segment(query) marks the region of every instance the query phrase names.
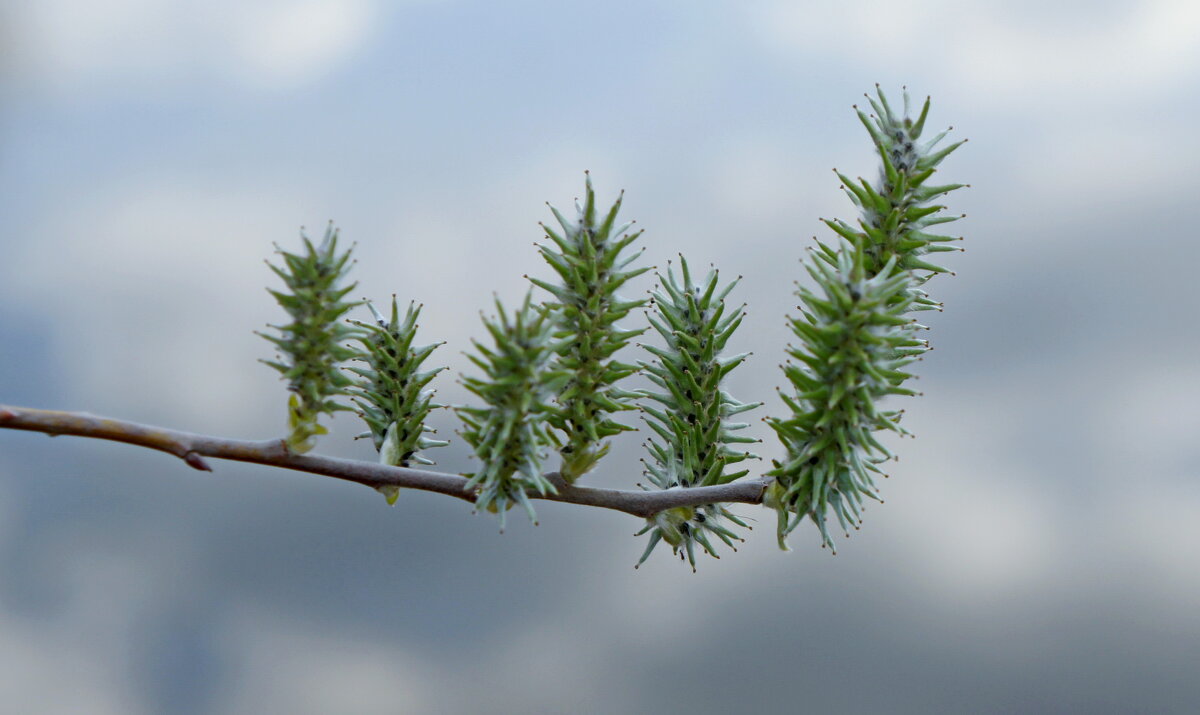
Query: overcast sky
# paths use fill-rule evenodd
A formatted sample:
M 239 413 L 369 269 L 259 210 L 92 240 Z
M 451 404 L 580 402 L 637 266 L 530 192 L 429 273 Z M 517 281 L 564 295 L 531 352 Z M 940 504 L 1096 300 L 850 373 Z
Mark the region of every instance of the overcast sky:
M 450 371 L 436 383 L 444 402 L 469 400 L 453 379 L 493 293 L 515 302 L 533 275 L 548 274 L 533 248 L 550 203 L 567 208 L 590 170 L 603 201 L 626 191 L 624 214 L 644 228 L 645 261 L 661 266 L 678 253 L 745 279 L 732 296 L 750 305 L 732 350 L 755 352 L 729 386 L 742 401 L 767 401 L 751 418 L 783 413 L 774 397 L 801 255 L 825 217 L 854 218 L 830 168 L 868 177 L 876 171 L 869 140 L 850 107 L 875 85 L 934 97 L 930 123 L 971 141 L 944 163 L 941 176 L 973 185 L 948 199 L 968 251 L 945 259 L 957 273 L 928 284 L 947 310 L 926 319 L 935 349 L 918 367 L 923 396 L 903 403 L 914 438 L 892 442 L 900 457 L 862 529 L 831 557 L 808 524 L 779 552 L 770 511 L 740 507 L 757 524 L 746 547 L 690 570 L 662 548 L 638 571 L 637 519 L 569 505 L 540 504 L 538 528 L 511 514 L 507 533 L 460 501 L 406 491 L 393 509 L 371 489 L 232 462 L 204 475 L 167 456 L 121 445 L 0 430 L 0 699 L 15 711 L 112 713 L 949 712 L 1195 712 L 1200 703 L 1200 406 L 1196 207 L 1200 189 L 1200 5 L 1190 1 L 1052 2 L 551 2 L 44 0 L 0 6 L 0 403 L 83 411 L 257 440 L 282 434 L 286 395 L 254 330 L 279 319 L 263 259 L 334 220 L 355 247 L 360 294 L 425 302 L 421 332 Z M 640 433 L 622 438 L 589 484 L 626 487 L 637 479 Z M 317 451 L 372 459 L 347 415 Z M 471 468 L 462 443 L 433 454 L 449 472 Z M 763 458 L 781 453 L 755 418 Z

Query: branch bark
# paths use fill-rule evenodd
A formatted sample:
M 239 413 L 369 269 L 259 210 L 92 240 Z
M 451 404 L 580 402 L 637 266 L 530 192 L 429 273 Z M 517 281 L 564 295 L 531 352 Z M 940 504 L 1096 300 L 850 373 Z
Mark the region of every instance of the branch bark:
M 77 412 L 55 411 L 0 405 L 0 428 L 42 432 L 49 435 L 69 435 L 127 443 L 172 454 L 197 470 L 213 471 L 205 457 L 255 463 L 336 478 L 372 487 L 395 486 L 434 492 L 474 502 L 474 494 L 464 488 L 468 480 L 462 476 L 312 454 L 296 454 L 287 450 L 282 439 L 251 441 L 220 438 Z M 530 498 L 610 509 L 646 518 L 666 509 L 722 502 L 760 504 L 770 478 L 747 478 L 725 485 L 650 491 L 617 490 L 568 484 L 556 471 L 545 475 L 558 489 L 558 494 L 528 494 Z

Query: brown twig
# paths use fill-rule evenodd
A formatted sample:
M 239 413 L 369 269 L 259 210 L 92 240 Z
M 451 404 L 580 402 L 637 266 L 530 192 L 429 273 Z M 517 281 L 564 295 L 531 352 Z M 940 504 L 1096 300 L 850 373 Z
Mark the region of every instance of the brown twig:
M 219 438 L 76 412 L 55 411 L 0 405 L 0 428 L 43 432 L 49 435 L 69 435 L 122 442 L 166 452 L 182 459 L 191 467 L 204 471 L 212 471 L 205 457 L 255 463 L 332 477 L 373 487 L 392 486 L 436 492 L 473 502 L 474 494 L 464 488 L 468 480 L 461 476 L 312 454 L 296 454 L 287 450 L 282 439 L 251 441 Z M 528 494 L 532 498 L 611 509 L 642 517 L 649 517 L 666 509 L 722 502 L 759 504 L 771 480 L 764 478 L 743 479 L 726 485 L 650 491 L 615 490 L 568 484 L 557 472 L 546 474 L 559 493 L 543 496 Z

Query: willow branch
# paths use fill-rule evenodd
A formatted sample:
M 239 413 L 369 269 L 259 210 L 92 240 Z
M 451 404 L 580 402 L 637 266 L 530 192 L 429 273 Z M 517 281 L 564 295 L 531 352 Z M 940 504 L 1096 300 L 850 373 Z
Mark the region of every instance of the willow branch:
M 0 405 L 0 428 L 42 432 L 51 436 L 69 435 L 127 443 L 172 454 L 197 470 L 213 471 L 205 457 L 254 463 L 336 478 L 373 487 L 393 486 L 436 492 L 474 503 L 475 493 L 466 489 L 467 479 L 462 476 L 312 454 L 296 454 L 288 450 L 283 440 L 250 441 L 220 438 L 77 412 L 55 411 Z M 726 485 L 649 491 L 616 490 L 568 484 L 556 471 L 545 475 L 559 492 L 542 496 L 532 491 L 530 498 L 611 509 L 642 517 L 649 517 L 666 509 L 722 502 L 760 504 L 770 480 L 766 478 L 743 479 Z

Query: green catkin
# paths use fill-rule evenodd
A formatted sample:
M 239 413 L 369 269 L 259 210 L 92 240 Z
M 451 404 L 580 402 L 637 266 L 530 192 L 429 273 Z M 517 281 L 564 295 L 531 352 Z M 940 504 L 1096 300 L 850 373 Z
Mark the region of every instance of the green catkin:
M 363 348 L 360 359 L 366 367 L 351 366 L 346 369 L 358 376 L 350 392 L 369 430 L 358 437 L 370 437 L 379 453 L 379 463 L 397 466 L 434 465 L 421 451 L 450 443 L 426 436 L 436 432 L 425 423 L 431 411 L 445 406 L 433 402 L 433 392 L 425 389 L 435 375 L 446 368 L 442 367 L 421 371 L 421 365 L 441 343 L 422 346 L 413 346 L 421 307 L 410 304 L 401 320 L 395 296 L 392 297 L 390 319 L 380 314 L 371 303 L 367 303 L 375 322 L 350 321 L 363 330 L 358 339 Z M 394 504 L 399 494 L 398 486 L 379 487 L 390 504 Z
M 957 184 L 929 185 L 939 163 L 963 142 L 936 149 L 944 133 L 925 143 L 919 141 L 930 109 L 927 98 L 916 120 L 909 117 L 907 92 L 903 117 L 895 113 L 881 90 L 875 98 L 868 97 L 875 114 L 856 112 L 872 138 L 882 166 L 876 183 L 837 174 L 848 196 L 862 211 L 856 224 L 822 219 L 839 237 L 834 243 L 818 242 L 804 265 L 817 289 L 799 289 L 801 317 L 788 318 L 798 343 L 787 351 L 793 361 L 782 367 L 793 389 L 779 393 L 792 416 L 768 420 L 787 452 L 768 474 L 776 479 L 763 499 L 778 512 L 779 547 L 786 549 L 785 538 L 807 516 L 819 527 L 823 546 L 833 547 L 827 520 L 833 516 L 845 533 L 861 524 L 861 512 L 867 499 L 880 500 L 874 481 L 880 464 L 893 456 L 874 434 L 884 429 L 904 434 L 898 423 L 902 412 L 879 409 L 877 402 L 889 395 L 916 394 L 902 385 L 911 375 L 904 369 L 928 349 L 928 343 L 916 337 L 921 327 L 910 317 L 913 311 L 941 308 L 922 289 L 930 277 L 948 270 L 925 260 L 931 252 L 961 250 L 949 244 L 961 238 L 927 233 L 928 227 L 956 220 L 958 216 L 938 215 L 945 207 L 932 202 L 964 185 Z
M 919 327 L 907 315 L 916 300 L 908 273 L 893 271 L 895 259 L 884 266 L 888 270 L 868 279 L 863 252 L 843 241 L 836 255 L 836 267 L 823 260 L 810 260 L 806 266 L 820 290 L 800 289 L 802 316 L 788 320 L 801 344 L 787 351 L 793 361 L 784 366 L 784 374 L 792 384 L 793 394 L 779 393 L 793 415 L 784 419 L 773 418 L 768 421 L 786 448 L 786 457 L 769 474 L 775 478 L 764 500 L 779 511 L 779 545 L 806 515 L 820 528 L 823 544 L 832 547 L 826 520 L 834 515 L 844 530 L 858 526 L 864 499 L 878 499 L 873 476 L 880 473 L 878 464 L 892 456 L 873 433 L 886 429 L 902 433 L 898 412 L 879 410 L 877 402 L 890 394 L 912 395 L 913 391 L 899 384 L 911 376 L 902 369 L 926 348 L 924 342 L 914 337 Z
M 464 425 L 461 435 L 472 447 L 482 465 L 477 472 L 468 475 L 467 489 L 476 490 L 476 508 L 499 513 L 502 530 L 505 511 L 516 503 L 521 504 L 536 524 L 536 515 L 526 493 L 532 489 L 543 495 L 558 492 L 542 472 L 542 462 L 548 449 L 554 445 L 549 421 L 555 410 L 550 400 L 569 378 L 567 373 L 554 369 L 553 362 L 559 346 L 554 336 L 555 329 L 546 308 L 532 305 L 531 296 L 527 294 L 521 307 L 508 316 L 500 302 L 496 300 L 497 318 L 483 321 L 494 342 L 491 349 L 473 340 L 477 353 L 467 356 L 483 373 L 482 377 L 463 377 L 462 385 L 485 402 L 485 407 L 455 407 Z
M 654 434 L 646 443 L 652 461 L 644 461 L 648 478 L 657 490 L 723 485 L 747 474 L 748 470 L 735 470 L 731 467 L 755 455 L 730 447 L 734 444 L 754 443 L 758 440 L 733 434 L 749 425 L 730 421 L 732 416 L 754 409 L 763 403 L 740 403 L 721 388 L 723 379 L 749 355 L 741 354 L 723 359 L 719 356 L 744 317 L 742 306 L 729 310 L 724 300 L 738 280 L 719 288 L 718 273 L 713 269 L 700 283 L 694 283 L 685 258 L 680 255 L 681 283 L 671 269 L 658 277 L 661 289 L 653 294 L 655 313 L 648 320 L 665 342 L 666 348 L 642 345 L 656 360 L 641 364 L 646 376 L 660 391 L 643 390 L 642 395 L 658 406 L 643 405 L 645 420 Z M 670 509 L 655 515 L 638 535 L 650 533 L 649 542 L 638 564 L 643 563 L 660 541 L 665 541 L 695 569 L 696 545 L 718 559 L 710 535 L 733 548 L 735 541 L 743 541 L 729 526 L 749 527 L 720 503 Z
M 289 391 L 287 448 L 296 454 L 312 450 L 317 436 L 328 432 L 319 422 L 320 415 L 352 409 L 337 399 L 346 394 L 351 381 L 339 368 L 339 364 L 359 354 L 342 342 L 357 335 L 357 330 L 341 321 L 342 316 L 360 302 L 343 300 L 356 284 L 342 285 L 351 265 L 349 249 L 342 253 L 337 250 L 338 231 L 330 223 L 320 244 L 316 248 L 302 230 L 303 253 L 292 254 L 276 247 L 276 251 L 283 259 L 283 267 L 267 264 L 285 283 L 287 292 L 267 289 L 292 318 L 289 324 L 271 327 L 279 331 L 279 335 L 258 334 L 274 344 L 279 352 L 278 359 L 261 361 L 279 371 L 288 382 Z
M 636 409 L 634 393 L 616 387 L 618 382 L 636 372 L 637 368 L 614 359 L 613 355 L 646 329 L 622 330 L 616 325 L 632 310 L 646 305 L 646 300 L 624 300 L 615 293 L 627 282 L 650 268 L 626 269 L 642 252 L 622 253 L 642 232 L 627 232 L 632 224 L 615 224 L 622 201 L 620 197 L 603 216 L 598 211 L 589 174 L 583 203 L 576 201 L 577 217 L 573 222 L 551 206 L 560 230 L 542 226 L 552 245 L 539 245 L 540 254 L 561 278 L 558 285 L 530 277 L 531 282 L 550 293 L 556 299 L 550 303 L 560 343 L 559 367 L 571 376 L 557 400 L 558 408 L 550 421 L 562 434 L 560 474 L 570 483 L 591 470 L 611 447 L 604 439 L 634 428 L 611 419 L 611 413 Z
M 861 178 L 853 179 L 835 170 L 846 194 L 862 212 L 855 226 L 839 219 L 822 219 L 833 231 L 863 250 L 866 273 L 876 275 L 893 255 L 897 260 L 894 270 L 913 272 L 914 310 L 938 309 L 940 304 L 928 298 L 921 288 L 934 274 L 949 272 L 945 267 L 928 262 L 929 254 L 963 250 L 954 244 L 962 238 L 926 232 L 929 227 L 958 220 L 961 216 L 940 214 L 946 207 L 932 202 L 966 185 L 929 183 L 942 160 L 967 140 L 960 141 L 938 149 L 945 132 L 924 143 L 920 142 L 930 107 L 930 99 L 926 99 L 916 120 L 909 116 L 909 97 L 904 93 L 904 116 L 897 116 L 877 85 L 877 98 L 867 97 L 876 114 L 869 115 L 855 106 L 857 115 L 870 134 L 880 160 L 880 172 L 875 184 Z M 831 264 L 835 263 L 836 246 L 819 243 L 817 256 Z

